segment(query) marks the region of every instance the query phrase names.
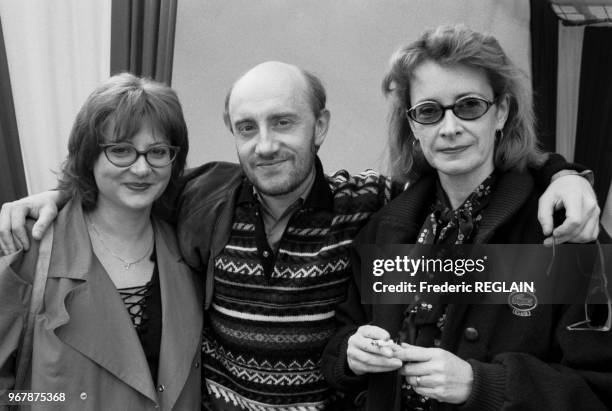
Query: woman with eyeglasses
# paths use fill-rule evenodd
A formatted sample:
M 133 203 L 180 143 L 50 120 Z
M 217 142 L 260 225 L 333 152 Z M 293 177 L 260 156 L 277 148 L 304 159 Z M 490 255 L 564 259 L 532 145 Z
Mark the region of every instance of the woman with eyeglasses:
M 78 113 L 69 138 L 67 159 L 62 168 L 60 189 L 70 193 L 71 199 L 61 211 L 54 225 L 52 247 L 42 303 L 36 310 L 31 335 L 33 346 L 24 384 L 31 392 L 50 393 L 32 401 L 33 409 L 46 409 L 52 400 L 64 410 L 191 410 L 200 408 L 200 339 L 202 323 L 201 295 L 193 274 L 181 260 L 173 228 L 151 214 L 154 204 L 166 190 L 176 183 L 183 170 L 188 150 L 187 130 L 180 103 L 174 91 L 166 85 L 126 73 L 110 78 L 90 95 Z M 40 246 L 37 242 L 35 247 L 0 258 L 0 391 L 5 402 L 19 372 L 16 360 L 24 343 L 27 314 L 31 306 L 32 284 Z
M 526 79 L 506 55 L 495 38 L 455 25 L 425 32 L 418 40 L 400 49 L 392 56 L 389 70 L 383 82 L 383 92 L 392 98 L 389 143 L 392 167 L 396 178 L 406 179 L 411 183 L 405 192 L 374 216 L 355 241 L 356 248 L 362 244 L 541 244 L 544 238 L 537 221 L 537 201 L 540 191 L 526 167 L 541 164 L 543 156 L 536 147 L 532 106 Z M 337 311 L 337 319 L 344 325 L 326 347 L 322 368 L 327 379 L 338 389 L 360 395 L 357 402 L 369 410 L 422 410 L 445 409 L 486 410 L 505 409 L 528 410 L 602 410 L 612 406 L 612 334 L 605 328 L 606 306 L 596 306 L 592 318 L 601 321 L 571 332 L 568 327 L 585 319 L 582 306 L 540 305 L 532 308 L 530 316 L 517 316 L 509 305 L 468 305 L 421 302 L 403 305 L 361 305 L 361 294 L 372 291 L 362 289 L 359 257 L 353 265 L 355 279 L 346 302 Z

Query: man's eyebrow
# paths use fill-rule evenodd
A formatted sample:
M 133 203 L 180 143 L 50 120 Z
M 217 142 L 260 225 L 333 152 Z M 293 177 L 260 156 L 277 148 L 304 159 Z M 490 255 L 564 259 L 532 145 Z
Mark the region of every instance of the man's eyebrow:
M 296 119 L 294 118 L 299 118 L 299 116 L 297 113 L 293 112 L 282 112 L 280 113 L 276 113 L 272 114 L 267 118 L 271 119 L 288 118 Z
M 243 118 L 245 119 L 240 119 L 236 120 L 233 124 L 234 126 L 238 126 L 242 124 L 253 122 L 254 121 L 249 118 Z

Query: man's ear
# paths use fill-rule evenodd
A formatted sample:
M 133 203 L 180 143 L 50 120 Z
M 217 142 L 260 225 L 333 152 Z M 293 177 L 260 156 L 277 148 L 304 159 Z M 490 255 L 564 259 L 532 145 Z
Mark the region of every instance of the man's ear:
M 324 109 L 320 111 L 315 124 L 315 129 L 314 144 L 316 147 L 320 147 L 324 141 L 328 131 L 330 120 L 330 113 L 328 109 Z

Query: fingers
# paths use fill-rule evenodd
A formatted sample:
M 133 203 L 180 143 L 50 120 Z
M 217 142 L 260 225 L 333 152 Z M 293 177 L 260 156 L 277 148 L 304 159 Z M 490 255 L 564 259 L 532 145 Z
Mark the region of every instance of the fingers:
M 402 366 L 402 362 L 396 358 L 389 357 L 379 354 L 367 352 L 354 347 L 349 346 L 347 349 L 347 360 L 349 367 L 355 374 L 360 375 L 367 373 L 383 372 L 395 370 Z
M 437 400 L 441 400 L 441 396 L 439 393 L 440 389 L 436 387 L 433 388 L 429 387 L 424 387 L 420 386 L 416 387 L 413 386 L 413 390 L 418 394 L 425 397 L 432 398 Z
M 419 375 L 417 376 L 410 376 L 406 377 L 409 385 L 411 385 L 414 389 L 419 388 L 423 389 L 424 388 L 433 388 L 439 385 L 434 376 L 426 375 Z
M 600 211 L 594 191 L 588 181 L 582 177 L 573 175 L 563 176 L 552 182 L 548 189 L 539 199 L 538 218 L 542 226 L 544 235 L 548 237 L 552 234 L 556 243 L 571 242 L 587 242 L 594 241 L 599 231 L 599 219 Z M 558 228 L 553 227 L 552 215 L 555 209 L 565 208 L 566 218 Z M 548 238 L 544 241 L 544 245 L 552 245 L 552 238 Z
M 597 205 L 585 200 L 580 207 L 566 207 L 566 218 L 560 226 L 554 229 L 553 234 L 556 243 L 570 242 L 579 243 L 594 241 L 599 233 L 599 220 L 600 210 Z
M 4 204 L 0 212 L 0 247 L 3 253 L 10 253 L 16 251 L 18 247 L 23 246 L 24 249 L 29 249 L 30 243 L 26 229 L 25 220 L 28 216 L 38 220 L 34 226 L 32 235 L 35 239 L 40 240 L 44 233 L 58 213 L 56 204 L 62 201 L 62 193 L 58 191 L 50 191 L 31 196 L 11 203 Z
M 400 374 L 406 376 L 408 382 L 417 393 L 430 397 L 440 401 L 455 404 L 465 402 L 471 393 L 473 380 L 473 371 L 471 365 L 466 361 L 447 351 L 437 348 L 426 348 L 422 350 L 429 351 L 431 359 L 427 361 L 423 362 L 410 363 L 404 364 L 400 370 Z
M 387 341 L 390 335 L 383 329 L 379 327 L 366 325 L 359 328 L 356 333 L 351 336 L 348 341 L 347 354 L 351 354 L 351 358 L 361 361 L 367 362 L 368 356 L 370 354 L 375 356 L 392 357 L 393 353 L 391 347 L 374 344 L 374 341 Z
M 402 364 L 401 360 L 393 357 L 393 351 L 391 347 L 375 345 L 373 341 L 380 340 L 387 341 L 389 337 L 388 332 L 379 327 L 366 325 L 359 328 L 356 333 L 351 336 L 348 341 L 347 354 L 347 361 L 350 368 L 355 374 L 360 375 L 365 373 L 384 372 L 398 369 Z
M 26 224 L 25 222 L 28 211 L 27 209 L 17 207 L 13 207 L 10 215 L 12 235 L 20 245 L 22 245 L 25 250 L 29 250 L 29 238 L 28 234 L 26 230 Z
M 381 354 L 387 357 L 393 356 L 393 348 L 390 346 L 385 346 L 376 343 L 380 340 L 385 342 L 390 341 L 390 336 L 388 332 L 381 327 L 369 325 L 364 325 L 359 328 L 354 336 L 355 337 L 354 342 L 361 350 L 375 354 Z
M 12 235 L 8 234 L 7 230 L 10 225 L 10 218 L 7 218 L 7 208 L 9 203 L 4 203 L 0 210 L 0 252 L 6 254 L 14 252 L 14 247 Z
M 591 218 L 590 220 L 583 229 L 583 238 L 584 242 L 588 242 L 593 241 L 598 238 L 600 230 L 599 213 L 598 211 L 596 219 Z M 581 240 L 576 242 L 582 242 Z
M 554 228 L 553 215 L 555 209 L 559 206 L 553 197 L 549 193 L 547 190 L 540 198 L 538 202 L 538 220 L 542 226 L 542 230 L 545 236 L 551 235 Z
M 12 222 L 14 218 L 14 208 L 13 203 L 6 203 L 2 205 L 0 213 L 0 248 L 3 253 L 7 254 L 15 252 L 20 246 L 29 247 L 27 235 L 23 227 L 23 233 L 26 236 L 16 237 L 12 231 Z M 24 221 L 25 217 L 23 217 Z
M 437 371 L 433 369 L 434 364 L 428 361 L 425 362 L 415 363 L 405 363 L 400 370 L 400 374 L 408 377 L 423 376 L 431 374 Z
M 401 350 L 396 350 L 395 357 L 405 362 L 411 361 L 412 362 L 421 362 L 430 361 L 435 353 L 437 349 L 433 348 L 427 348 L 401 343 Z
M 39 213 L 39 217 L 34 225 L 32 229 L 32 235 L 35 240 L 40 240 L 46 231 L 53 222 L 58 213 L 57 209 L 55 205 L 46 205 L 42 207 Z
M 390 339 L 389 333 L 384 329 L 380 327 L 371 325 L 363 325 L 357 330 L 357 334 L 367 338 L 373 339 L 386 340 Z

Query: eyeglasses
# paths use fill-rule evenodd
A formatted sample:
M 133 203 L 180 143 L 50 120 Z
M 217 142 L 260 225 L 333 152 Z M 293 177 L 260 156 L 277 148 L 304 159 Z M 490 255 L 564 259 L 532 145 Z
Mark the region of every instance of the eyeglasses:
M 457 100 L 454 104 L 445 106 L 435 101 L 428 101 L 420 103 L 410 108 L 405 111 L 408 117 L 418 123 L 428 125 L 437 123 L 444 117 L 446 110 L 451 109 L 455 116 L 463 120 L 474 120 L 483 116 L 495 102 L 486 100 L 478 97 L 464 97 Z
M 99 144 L 109 162 L 118 167 L 128 167 L 135 163 L 142 154 L 146 161 L 151 167 L 158 168 L 167 166 L 175 160 L 176 156 L 180 149 L 179 147 L 166 145 L 158 145 L 152 146 L 144 151 L 137 150 L 132 144 L 124 143 L 112 143 L 108 144 Z
M 585 300 L 584 306 L 585 316 L 585 320 L 577 322 L 566 327 L 568 331 L 595 331 L 606 332 L 612 329 L 612 301 L 608 289 L 608 283 L 604 266 L 604 259 L 601 245 L 598 240 L 596 243 L 598 248 L 599 264 L 597 268 L 601 270 L 601 284 L 591 289 Z M 601 306 L 601 301 L 606 300 L 607 316 L 604 323 L 601 318 L 597 318 L 597 321 L 593 321 L 595 310 Z

